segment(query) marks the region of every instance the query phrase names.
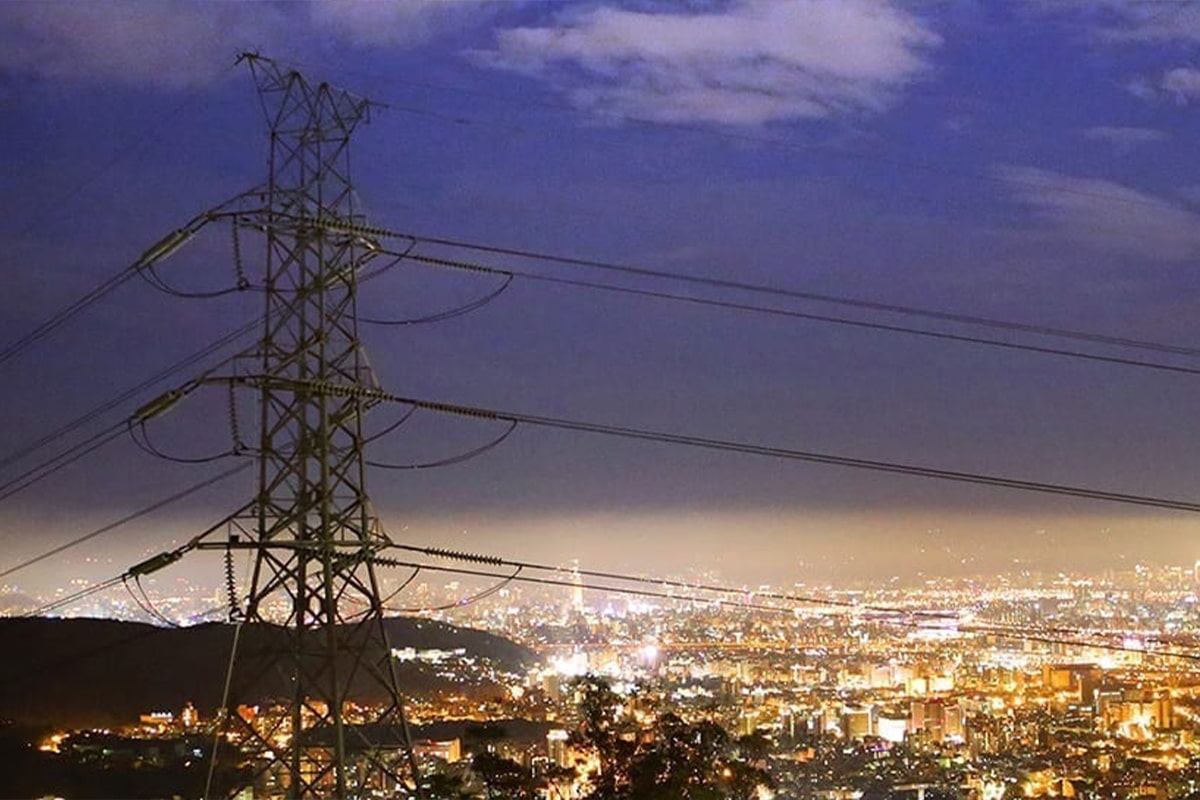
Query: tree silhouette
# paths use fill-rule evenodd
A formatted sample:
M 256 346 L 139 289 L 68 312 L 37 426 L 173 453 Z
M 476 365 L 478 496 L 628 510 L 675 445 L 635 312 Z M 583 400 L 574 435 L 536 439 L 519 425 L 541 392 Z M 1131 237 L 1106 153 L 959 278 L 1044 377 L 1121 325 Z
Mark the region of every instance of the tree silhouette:
M 587 796 L 588 800 L 753 800 L 761 787 L 771 787 L 773 783 L 766 771 L 758 765 L 765 756 L 768 744 L 763 737 L 744 737 L 734 742 L 720 725 L 710 720 L 690 723 L 673 714 L 662 715 L 644 728 L 624 712 L 623 700 L 604 679 L 588 675 L 576 685 L 582 696 L 580 707 L 582 719 L 575 743 L 594 749 L 600 764 L 599 774 L 592 776 L 592 790 Z

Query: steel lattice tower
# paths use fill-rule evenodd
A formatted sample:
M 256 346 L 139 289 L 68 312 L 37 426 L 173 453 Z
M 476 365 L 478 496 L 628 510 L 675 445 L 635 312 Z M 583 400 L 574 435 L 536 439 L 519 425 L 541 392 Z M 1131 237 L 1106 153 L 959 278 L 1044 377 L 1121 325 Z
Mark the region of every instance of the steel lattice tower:
M 359 343 L 356 318 L 356 286 L 360 271 L 375 253 L 372 242 L 348 231 L 363 226 L 355 211 L 347 148 L 352 133 L 369 115 L 368 101 L 324 84 L 314 85 L 297 72 L 264 58 L 246 54 L 270 127 L 270 177 L 259 208 L 239 216 L 238 225 L 266 233 L 265 323 L 260 345 L 237 382 L 257 388 L 260 404 L 257 494 L 231 521 L 240 541 L 253 553 L 253 570 L 245 605 L 244 624 L 270 630 L 272 644 L 265 652 L 239 652 L 230 667 L 230 706 L 253 697 L 254 684 L 265 675 L 290 682 L 289 713 L 270 722 L 231 710 L 226 711 L 226 759 L 238 748 L 242 758 L 255 764 L 256 791 L 293 798 L 421 795 L 383 612 L 379 584 L 370 557 L 389 543 L 372 512 L 366 491 L 362 419 L 377 386 Z M 373 710 L 346 704 L 351 692 L 374 696 Z

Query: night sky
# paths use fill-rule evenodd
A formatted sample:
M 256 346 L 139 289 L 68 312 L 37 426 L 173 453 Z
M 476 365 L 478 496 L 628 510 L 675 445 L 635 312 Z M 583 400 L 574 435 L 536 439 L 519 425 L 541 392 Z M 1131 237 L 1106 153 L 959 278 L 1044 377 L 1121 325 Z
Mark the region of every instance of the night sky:
M 4 267 L 0 339 L 9 343 L 128 264 L 166 233 L 266 177 L 266 123 L 240 50 L 254 50 L 380 103 L 352 143 L 358 199 L 373 224 L 415 234 L 1178 345 L 1196 346 L 1200 199 L 1196 149 L 1200 74 L 1200 3 L 1165 0 L 1012 0 L 944 2 L 417 2 L 395 3 L 6 3 L 0 6 L 0 222 Z M 361 329 L 374 368 L 389 391 L 426 399 L 1184 500 L 1197 500 L 1196 376 L 518 280 L 489 305 L 446 322 Z M 660 574 L 711 568 L 727 579 L 752 583 L 1023 569 L 1099 569 L 1200 559 L 1194 515 L 522 427 L 497 448 L 459 465 L 414 472 L 371 472 L 369 490 L 393 539 Z M 247 291 L 212 300 L 179 300 L 135 279 L 1 368 L 0 455 L 16 451 L 260 314 L 261 295 Z M 183 489 L 230 465 L 164 463 L 123 438 L 0 504 L 0 551 L 13 563 Z M 417 252 L 587 281 L 1200 368 L 1191 358 L 618 275 L 564 265 L 421 244 Z M 7 581 L 29 589 L 110 573 L 221 518 L 254 492 L 249 472 Z M 407 264 L 361 288 L 364 317 L 433 315 L 492 292 L 498 280 Z M 419 413 L 370 451 L 380 461 L 421 462 L 452 456 L 493 440 L 503 425 Z M 227 396 L 202 389 L 150 429 L 159 450 L 191 459 L 229 448 Z M 222 290 L 235 282 L 229 226 L 211 225 L 160 270 L 182 290 Z M 146 391 L 55 445 L 4 467 L 4 483 L 187 378 L 187 372 Z M 246 271 L 261 274 L 263 241 L 242 236 Z M 383 429 L 402 409 L 373 410 L 370 430 Z M 252 397 L 238 398 L 240 424 L 251 429 Z

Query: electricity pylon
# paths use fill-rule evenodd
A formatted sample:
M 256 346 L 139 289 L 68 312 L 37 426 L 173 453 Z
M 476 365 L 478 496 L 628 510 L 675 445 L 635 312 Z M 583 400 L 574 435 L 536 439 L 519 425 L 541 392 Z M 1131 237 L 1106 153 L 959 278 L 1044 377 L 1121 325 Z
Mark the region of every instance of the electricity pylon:
M 238 216 L 238 225 L 266 234 L 265 315 L 261 342 L 233 380 L 255 388 L 259 397 L 258 486 L 256 498 L 230 519 L 234 546 L 249 549 L 254 559 L 242 624 L 270 632 L 267 651 L 253 652 L 246 629 L 239 629 L 246 643 L 231 661 L 224 732 L 216 760 L 240 759 L 254 765 L 255 794 L 289 797 L 420 797 L 420 789 L 372 556 L 390 543 L 372 512 L 365 486 L 363 416 L 378 388 L 356 334 L 356 289 L 360 271 L 376 252 L 371 240 L 353 232 L 364 226 L 355 209 L 347 152 L 351 134 L 369 115 L 369 102 L 255 55 L 246 54 L 270 127 L 270 174 L 258 207 Z M 265 683 L 288 686 L 278 705 L 285 713 L 258 713 L 254 709 Z M 351 693 L 373 701 L 350 704 Z

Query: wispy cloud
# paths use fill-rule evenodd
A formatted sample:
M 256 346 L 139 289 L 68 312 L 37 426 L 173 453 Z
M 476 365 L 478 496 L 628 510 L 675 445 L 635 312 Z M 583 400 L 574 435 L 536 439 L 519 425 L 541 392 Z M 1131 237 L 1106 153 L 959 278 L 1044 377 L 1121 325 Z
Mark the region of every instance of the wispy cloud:
M 1200 41 L 1200 6 L 1190 0 L 1025 0 L 1027 6 L 1037 12 L 1071 17 L 1086 32 L 1095 39 L 1116 42 L 1139 42 Z
M 1173 101 L 1182 106 L 1200 99 L 1200 69 L 1188 66 L 1166 70 L 1157 78 L 1138 76 L 1127 83 L 1125 87 L 1135 97 L 1147 101 Z
M 365 0 L 317 0 L 307 3 L 236 2 L 199 3 L 170 3 L 151 0 L 69 2 L 46 0 L 42 2 L 0 2 L 0 70 L 71 83 L 99 83 L 180 88 L 208 84 L 224 73 L 240 50 L 260 50 L 268 55 L 287 55 L 281 51 L 332 40 L 356 46 L 409 46 L 461 28 L 466 22 L 487 19 L 504 4 L 496 0 L 408 0 L 402 3 Z
M 1170 262 L 1177 262 L 1193 259 L 1200 251 L 1200 216 L 1175 203 L 1105 179 L 1075 177 L 1030 167 L 1004 167 L 998 170 L 998 176 L 1043 225 L 1056 235 L 1098 251 Z
M 1119 151 L 1127 151 L 1137 146 L 1166 141 L 1169 137 L 1165 132 L 1157 129 L 1139 127 L 1097 126 L 1081 130 L 1081 135 L 1087 140 L 1107 142 Z
M 134 0 L 122 3 L 41 2 L 0 4 L 0 68 L 48 79 L 71 82 L 105 82 L 178 88 L 211 82 L 232 62 L 240 45 L 250 48 L 269 38 L 269 32 L 281 24 L 279 7 L 255 4 L 253 12 L 242 4 L 159 3 Z
M 474 54 L 480 61 L 496 68 L 520 72 L 554 83 L 577 106 L 610 115 L 661 122 L 706 122 L 753 126 L 767 121 L 879 112 L 893 103 L 900 89 L 928 70 L 927 52 L 940 43 L 939 37 L 914 17 L 884 0 L 743 0 L 716 12 L 694 13 L 638 11 L 606 6 L 565 14 L 550 26 L 513 28 L 498 32 L 494 49 Z
M 317 0 L 308 5 L 313 25 L 348 41 L 365 46 L 406 45 L 421 43 L 466 25 L 477 24 L 488 19 L 506 5 L 511 7 L 516 0 L 407 0 L 392 2 L 380 0 Z
M 1179 102 L 1185 104 L 1195 100 L 1200 100 L 1200 69 L 1188 67 L 1180 67 L 1165 72 L 1160 83 L 1162 90 Z
M 1097 34 L 1109 40 L 1139 42 L 1200 41 L 1200 7 L 1190 0 L 1103 0 L 1091 4 L 1108 15 L 1108 21 L 1097 26 Z

